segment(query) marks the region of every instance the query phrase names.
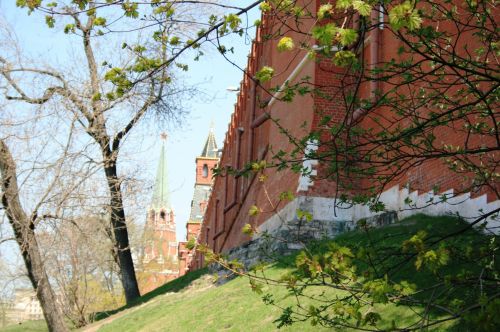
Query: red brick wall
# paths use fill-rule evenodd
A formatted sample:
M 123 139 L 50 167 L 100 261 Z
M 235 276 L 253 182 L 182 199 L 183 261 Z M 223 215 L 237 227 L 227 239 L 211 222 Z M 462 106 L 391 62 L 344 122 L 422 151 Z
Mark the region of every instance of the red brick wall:
M 468 192 L 472 189 L 471 196 L 473 197 L 487 193 L 488 201 L 498 199 L 491 189 L 484 187 L 478 191 L 474 191 L 472 184 L 472 173 L 465 173 L 459 174 L 450 170 L 443 159 L 432 158 L 415 164 L 407 171 L 386 185 L 385 190 L 397 184 L 401 186 L 409 186 L 410 191 L 416 190 L 424 192 L 437 188 L 440 193 L 453 188 L 455 193 Z M 451 121 L 445 126 L 440 126 L 431 132 L 436 136 L 434 147 L 440 150 L 444 145 L 465 146 L 466 142 L 469 148 L 476 148 L 480 146 L 496 146 L 495 138 L 471 133 L 464 129 L 465 120 Z M 399 125 L 403 128 L 408 127 L 413 119 L 407 116 L 398 116 L 384 108 L 380 108 L 368 116 L 364 117 L 361 126 L 366 129 L 387 126 L 391 123 Z M 382 63 L 395 59 L 403 59 L 398 53 L 398 48 L 404 44 L 395 39 L 393 34 L 389 29 L 377 30 L 379 34 L 378 61 Z M 455 86 L 447 86 L 442 88 L 442 93 L 451 96 L 459 89 L 464 87 L 465 80 L 454 71 L 448 69 L 446 81 L 441 82 Z M 474 48 L 473 40 L 477 40 L 477 37 L 472 37 L 473 30 L 462 34 L 456 45 L 457 52 L 464 52 L 466 46 L 470 49 Z M 429 82 L 423 83 L 416 82 L 409 86 L 403 85 L 398 88 L 400 93 L 409 95 L 413 94 L 421 88 L 429 89 Z M 440 22 L 439 30 L 455 31 L 456 27 L 452 22 Z M 382 93 L 394 89 L 394 85 L 379 81 L 378 86 Z M 362 87 L 360 95 L 368 99 L 370 92 L 370 83 L 366 83 Z M 366 58 L 369 59 L 371 55 L 371 36 L 369 36 L 365 49 Z M 428 116 L 430 108 L 421 107 L 417 111 L 423 117 Z M 372 119 L 376 116 L 381 120 L 381 125 L 376 124 Z M 362 187 L 367 187 L 371 180 L 367 179 Z M 422 59 L 415 55 L 414 62 Z M 474 122 L 475 115 L 467 119 Z M 491 120 L 485 119 L 491 125 Z M 440 85 L 436 84 L 436 90 Z M 417 160 L 409 160 L 414 163 Z
M 186 243 L 188 242 L 179 242 L 178 245 L 179 268 L 179 276 L 183 276 L 186 272 L 188 264 L 188 255 L 190 251 L 186 248 Z
M 215 166 L 216 168 L 218 161 L 218 159 L 210 158 L 203 158 L 200 157 L 196 158 L 196 184 L 211 184 L 213 180 L 213 170 Z M 204 176 L 204 171 L 203 171 L 205 164 L 207 167 L 207 176 Z
M 472 174 L 452 172 L 442 159 L 432 158 L 415 164 L 408 170 L 379 189 L 384 190 L 398 184 L 402 186 L 409 186 L 411 191 L 416 190 L 424 192 L 437 188 L 440 193 L 453 188 L 455 193 L 468 192 L 472 189 L 471 196 L 475 197 L 486 193 L 489 201 L 499 199 L 492 188 L 484 187 L 474 192 Z M 313 128 L 318 129 L 318 120 L 327 115 L 332 117 L 331 123 L 349 123 L 349 117 L 345 119 L 344 92 L 349 90 L 350 84 L 354 81 L 340 69 L 333 66 L 330 61 L 320 61 L 317 66 L 315 78 L 315 85 L 330 98 L 315 97 L 315 112 Z M 464 146 L 467 139 L 468 148 L 474 148 L 480 146 L 497 146 L 493 136 L 473 134 L 464 129 L 465 121 L 455 121 L 432 132 L 436 137 L 436 148 L 442 148 L 443 144 L 458 146 Z M 395 39 L 393 33 L 388 29 L 375 29 L 365 37 L 364 59 L 368 67 L 375 65 L 371 63 L 373 49 L 377 49 L 376 60 L 377 64 L 387 62 L 393 59 L 401 59 L 397 49 L 404 44 Z M 374 128 L 379 131 L 393 123 L 399 125 L 404 128 L 410 125 L 411 121 L 409 117 L 399 117 L 383 108 L 369 111 L 360 124 L 365 129 Z M 317 168 L 318 175 L 312 189 L 308 194 L 315 196 L 333 196 L 338 188 L 334 182 L 325 179 L 330 174 L 326 164 L 319 164 Z M 375 88 L 383 93 L 387 92 L 395 86 L 387 83 L 379 82 L 375 85 L 371 82 L 363 82 L 360 88 L 359 94 L 361 98 L 370 98 Z M 473 50 L 472 31 L 464 34 L 458 42 L 456 48 L 462 51 L 466 45 Z M 428 83 L 419 85 L 414 83 L 410 86 L 403 86 L 399 88 L 400 93 L 409 95 L 422 87 L 428 89 Z M 366 179 L 353 184 L 355 189 L 361 190 L 373 184 L 373 179 Z M 455 73 L 449 70 L 447 78 L 448 82 L 465 82 Z M 451 22 L 441 22 L 439 28 L 451 31 L 456 28 Z M 452 94 L 464 86 L 458 86 L 444 90 L 443 94 Z M 328 142 L 331 138 L 326 133 L 322 133 L 322 142 Z M 429 113 L 428 109 L 422 108 L 417 111 L 423 116 Z M 378 33 L 378 48 L 372 47 L 374 43 L 376 33 Z M 373 117 L 378 117 L 380 124 L 373 122 Z M 491 127 L 493 121 L 485 119 Z M 473 122 L 473 115 L 468 119 Z M 415 162 L 414 158 L 408 162 Z M 498 192 L 498 183 L 495 188 Z
M 297 97 L 294 103 L 273 102 L 272 106 L 265 106 L 271 99 L 273 95 L 269 88 L 281 85 L 305 56 L 305 51 L 278 53 L 275 40 L 268 40 L 266 36 L 274 31 L 270 30 L 278 25 L 276 18 L 264 17 L 262 28 L 258 29 L 256 40 L 252 46 L 252 52 L 248 60 L 247 71 L 241 83 L 240 92 L 224 143 L 224 147 L 220 165 L 240 169 L 252 161 L 265 160 L 272 165 L 272 156 L 280 150 L 291 151 L 294 147 L 280 131 L 280 126 L 289 131 L 292 136 L 301 137 L 308 133 L 312 124 L 313 108 L 313 99 L 305 97 Z M 248 223 L 257 227 L 284 205 L 277 205 L 279 194 L 288 190 L 295 192 L 297 188 L 299 175 L 288 170 L 277 173 L 273 167 L 265 171 L 267 179 L 263 185 L 254 174 L 247 177 L 221 176 L 215 179 L 213 190 L 208 206 L 200 236 L 201 242 L 206 242 L 217 251 L 224 251 L 251 239 L 242 233 L 243 226 Z M 257 86 L 252 79 L 256 71 L 265 65 L 273 66 L 276 76 L 262 86 Z M 308 76 L 313 78 L 315 74 L 314 62 L 309 62 L 295 80 Z M 252 205 L 256 205 L 264 211 L 256 217 L 249 217 L 248 212 Z M 269 119 L 265 120 L 268 112 L 273 119 L 279 120 L 279 126 Z M 293 36 L 297 44 L 305 37 L 297 34 Z
M 280 150 L 290 152 L 295 147 L 280 130 L 285 128 L 293 137 L 301 138 L 313 129 L 320 129 L 319 122 L 325 114 L 331 117 L 330 123 L 346 122 L 345 92 L 352 88 L 356 77 L 349 77 L 345 70 L 333 66 L 330 60 L 308 62 L 296 79 L 309 75 L 312 84 L 326 94 L 328 98 L 316 96 L 296 97 L 292 103 L 273 102 L 271 106 L 264 106 L 271 100 L 273 93 L 268 89 L 281 85 L 304 57 L 304 51 L 278 53 L 276 46 L 277 41 L 266 37 L 284 27 L 277 17 L 264 17 L 262 27 L 258 29 L 241 87 L 234 113 L 225 138 L 221 166 L 241 169 L 248 161 L 265 160 L 271 165 L 273 155 Z M 279 193 L 289 190 L 296 193 L 299 175 L 288 170 L 277 172 L 273 167 L 265 170 L 267 178 L 263 185 L 255 175 L 247 177 L 221 176 L 216 178 L 199 239 L 217 252 L 225 251 L 251 239 L 240 231 L 245 224 L 249 223 L 257 227 L 284 206 L 277 204 Z M 424 191 L 429 190 L 437 184 L 444 191 L 450 189 L 460 190 L 464 184 L 461 176 L 449 171 L 440 159 L 435 159 L 415 166 L 386 186 L 385 190 L 396 184 L 403 186 L 409 183 L 412 189 Z M 318 175 L 314 180 L 314 184 L 308 192 L 297 193 L 303 195 L 330 197 L 336 194 L 337 186 L 329 179 L 328 166 L 324 164 L 317 167 Z M 396 41 L 389 30 L 379 30 L 377 61 L 387 61 L 398 56 L 397 51 L 401 43 Z M 436 132 L 437 141 L 453 144 L 463 143 L 464 133 L 459 130 L 462 124 L 458 123 Z M 259 87 L 250 79 L 264 65 L 273 67 L 276 75 L 271 81 Z M 368 98 L 373 94 L 374 85 L 368 82 L 360 86 L 360 96 Z M 373 45 L 374 36 L 366 36 L 365 55 L 368 60 L 372 57 Z M 387 121 L 400 121 L 403 127 L 409 119 L 394 119 L 382 108 L 373 113 L 388 117 Z M 488 139 L 478 135 L 471 138 L 470 145 L 488 144 Z M 248 211 L 253 204 L 264 210 L 257 217 L 249 217 Z M 364 129 L 376 126 L 371 117 L 365 116 L 360 124 Z M 354 189 L 366 187 L 372 179 L 357 182 Z M 321 137 L 324 142 L 332 139 L 326 127 Z M 289 32 L 298 45 L 303 36 Z M 389 85 L 378 83 L 377 89 L 388 91 Z M 266 113 L 279 122 L 279 126 L 271 120 L 266 120 Z M 307 31 L 307 24 L 313 23 L 305 21 L 301 29 Z M 318 0 L 309 6 L 318 6 Z M 490 191 L 489 200 L 494 199 Z

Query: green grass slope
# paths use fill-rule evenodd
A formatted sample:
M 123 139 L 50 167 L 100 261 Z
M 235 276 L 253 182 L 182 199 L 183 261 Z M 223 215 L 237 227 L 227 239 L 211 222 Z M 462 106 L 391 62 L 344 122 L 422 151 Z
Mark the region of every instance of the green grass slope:
M 44 332 L 48 331 L 47 325 L 46 324 L 44 320 L 36 320 L 34 321 L 27 321 L 23 322 L 20 324 L 14 324 L 3 327 L 4 328 L 0 327 L 0 331 L 3 332 Z
M 273 322 L 280 313 L 278 308 L 265 305 L 260 298 L 251 289 L 246 278 L 238 278 L 218 287 L 213 286 L 212 279 L 208 275 L 199 279 L 196 286 L 178 293 L 171 293 L 159 296 L 153 301 L 137 310 L 131 312 L 101 327 L 98 331 L 184 331 L 272 331 L 277 330 Z M 302 331 L 322 331 L 319 327 L 314 328 L 307 323 L 303 323 L 291 328 L 285 328 L 284 331 L 297 331 L 297 327 Z M 276 275 L 283 269 L 274 268 L 267 270 L 272 275 Z M 284 298 L 286 294 L 285 290 L 277 288 L 273 290 Z
M 264 304 L 260 296 L 251 290 L 248 279 L 239 277 L 219 287 L 208 287 L 209 281 L 205 280 L 205 286 L 157 296 L 154 300 L 145 303 L 141 308 L 120 317 L 101 327 L 99 331 L 118 331 L 123 332 L 132 331 L 278 331 L 275 321 L 283 311 L 278 307 Z M 401 247 L 402 242 L 418 231 L 423 230 L 435 237 L 466 226 L 464 221 L 451 217 L 432 217 L 417 215 L 399 223 L 371 231 L 369 237 L 362 231 L 349 232 L 334 240 L 339 244 L 358 248 L 374 242 L 384 248 Z M 388 305 L 379 308 L 389 317 L 396 319 L 398 325 L 411 324 L 416 312 L 422 312 L 424 308 Z M 431 273 L 423 272 L 416 273 L 411 263 L 401 268 L 395 277 L 404 280 L 408 280 L 422 286 L 435 281 Z M 295 298 L 290 296 L 283 286 L 264 285 L 263 293 L 272 293 L 276 303 L 282 307 L 295 304 Z M 264 272 L 267 277 L 277 279 L 287 271 L 294 260 L 294 256 L 283 257 L 281 262 L 268 267 Z M 289 327 L 283 327 L 279 331 L 323 331 L 321 326 L 313 326 L 308 322 L 299 322 Z M 475 231 L 469 231 L 456 240 L 454 244 L 458 250 L 471 238 L 483 238 Z M 313 252 L 320 253 L 328 248 L 329 240 L 318 242 L 312 246 Z M 456 326 L 449 322 L 435 327 L 431 330 L 439 331 L 456 330 Z M 452 260 L 447 268 L 452 272 L 463 268 Z M 390 328 L 391 320 L 381 321 L 379 328 Z M 319 289 L 318 292 L 330 292 L 330 290 Z M 389 259 L 386 264 L 392 264 Z M 168 284 L 162 287 L 169 288 Z

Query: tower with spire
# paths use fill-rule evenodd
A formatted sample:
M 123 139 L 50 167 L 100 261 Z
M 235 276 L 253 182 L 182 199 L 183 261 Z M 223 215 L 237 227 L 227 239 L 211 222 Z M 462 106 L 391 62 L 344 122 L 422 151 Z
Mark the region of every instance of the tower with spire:
M 142 284 L 142 293 L 147 292 L 178 276 L 179 272 L 178 256 L 177 249 L 175 216 L 171 205 L 168 178 L 167 160 L 165 150 L 165 143 L 168 136 L 164 133 L 161 135 L 162 143 L 151 203 L 147 213 L 146 223 L 144 231 L 144 248 L 142 262 L 144 277 Z
M 219 151 L 216 142 L 213 122 L 209 130 L 208 136 L 204 145 L 201 153 L 196 159 L 196 177 L 193 198 L 191 202 L 191 209 L 189 219 L 186 226 L 187 230 L 186 242 L 179 242 L 179 246 L 178 250 L 179 256 L 179 274 L 183 275 L 189 270 L 190 266 L 197 262 L 192 262 L 194 256 L 193 251 L 186 248 L 187 242 L 196 240 L 200 231 L 203 219 L 210 195 L 213 182 L 213 170 L 217 165 L 219 161 Z

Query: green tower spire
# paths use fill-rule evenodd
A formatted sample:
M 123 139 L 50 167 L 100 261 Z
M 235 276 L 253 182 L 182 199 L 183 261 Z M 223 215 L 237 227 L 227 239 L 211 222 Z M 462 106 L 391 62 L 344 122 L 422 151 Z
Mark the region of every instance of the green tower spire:
M 165 150 L 165 143 L 167 136 L 164 132 L 161 135 L 162 143 L 156 178 L 154 186 L 154 190 L 152 199 L 151 208 L 157 210 L 162 209 L 171 209 L 170 200 L 168 181 L 167 163 L 166 159 Z

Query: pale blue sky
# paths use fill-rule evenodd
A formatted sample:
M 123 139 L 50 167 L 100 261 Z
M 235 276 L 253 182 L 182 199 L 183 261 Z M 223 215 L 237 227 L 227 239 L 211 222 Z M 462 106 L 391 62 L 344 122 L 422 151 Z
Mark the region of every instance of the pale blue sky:
M 215 130 L 218 146 L 222 145 L 223 140 L 236 98 L 236 92 L 229 92 L 225 89 L 230 86 L 238 86 L 242 76 L 242 72 L 224 59 L 212 49 L 207 56 L 201 58 L 199 62 L 186 60 L 190 68 L 183 79 L 186 84 L 194 84 L 205 93 L 205 97 L 191 100 L 188 104 L 190 113 L 186 118 L 182 127 L 162 128 L 169 133 L 166 150 L 169 172 L 172 205 L 176 215 L 178 239 L 185 239 L 185 224 L 189 215 L 195 177 L 195 157 L 200 154 L 207 136 L 211 121 L 215 123 Z M 79 45 L 76 38 L 72 40 L 59 29 L 48 29 L 42 16 L 34 14 L 28 16 L 25 10 L 17 9 L 13 0 L 0 0 L 0 13 L 15 31 L 23 52 L 50 64 L 66 63 L 73 60 L 69 53 L 73 49 L 77 50 Z M 161 143 L 158 136 L 162 129 L 150 124 L 135 131 L 127 142 L 129 153 L 132 149 L 135 153 L 128 159 L 140 167 L 142 178 L 153 180 L 156 171 Z M 235 47 L 235 54 L 230 57 L 241 67 L 245 67 L 250 45 L 248 38 L 239 37 L 225 43 Z M 139 221 L 143 223 L 146 213 L 146 208 L 150 203 L 151 195 L 147 195 L 147 201 L 140 204 L 144 211 Z M 250 16 L 249 22 L 252 23 L 259 14 L 255 9 Z M 238 1 L 243 6 L 251 1 Z M 134 143 L 134 137 L 145 137 L 138 140 Z

